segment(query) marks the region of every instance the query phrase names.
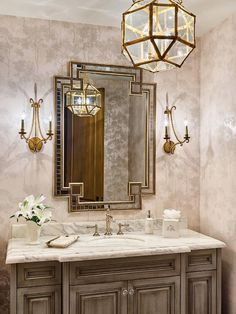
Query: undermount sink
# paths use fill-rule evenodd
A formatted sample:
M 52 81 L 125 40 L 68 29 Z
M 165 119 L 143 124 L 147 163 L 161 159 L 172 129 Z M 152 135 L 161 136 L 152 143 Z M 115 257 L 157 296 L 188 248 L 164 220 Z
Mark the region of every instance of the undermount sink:
M 123 246 L 127 246 L 142 245 L 145 243 L 145 240 L 138 238 L 123 236 L 101 236 L 103 237 L 98 237 L 94 238 L 89 241 L 88 242 L 89 245 L 103 246 L 107 246 L 112 245 L 117 246 L 121 245 Z

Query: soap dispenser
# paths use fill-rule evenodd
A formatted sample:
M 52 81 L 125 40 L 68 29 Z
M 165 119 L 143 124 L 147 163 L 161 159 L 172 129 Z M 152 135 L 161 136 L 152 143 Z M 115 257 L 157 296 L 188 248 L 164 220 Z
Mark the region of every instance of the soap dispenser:
M 145 222 L 145 233 L 148 234 L 153 234 L 154 226 L 154 222 L 152 216 L 151 218 L 151 214 L 150 210 L 148 210 L 148 214 Z

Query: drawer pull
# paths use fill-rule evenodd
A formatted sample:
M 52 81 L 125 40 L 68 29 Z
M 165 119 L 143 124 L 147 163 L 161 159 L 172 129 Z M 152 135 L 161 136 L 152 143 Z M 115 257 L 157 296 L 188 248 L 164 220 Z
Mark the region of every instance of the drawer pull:
M 130 288 L 132 289 L 129 289 L 129 295 L 132 295 L 130 296 L 134 295 L 135 292 L 134 289 Z
M 123 289 L 122 291 L 122 295 L 125 296 L 127 296 L 129 292 L 128 291 L 127 289 Z

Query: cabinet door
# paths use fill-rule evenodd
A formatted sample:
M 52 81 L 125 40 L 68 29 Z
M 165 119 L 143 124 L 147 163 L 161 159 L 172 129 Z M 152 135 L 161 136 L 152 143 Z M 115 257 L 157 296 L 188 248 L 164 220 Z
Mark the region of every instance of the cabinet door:
M 179 275 L 175 277 L 158 278 L 143 280 L 135 280 L 129 283 L 129 314 L 180 314 L 180 280 Z
M 70 314 L 127 314 L 127 301 L 128 295 L 127 286 L 127 282 L 111 282 L 113 283 L 93 284 L 70 286 Z
M 204 271 L 203 272 L 187 273 L 187 312 L 189 314 L 216 314 L 216 271 Z
M 41 286 L 43 287 L 20 288 L 17 292 L 17 314 L 61 314 L 61 286 Z

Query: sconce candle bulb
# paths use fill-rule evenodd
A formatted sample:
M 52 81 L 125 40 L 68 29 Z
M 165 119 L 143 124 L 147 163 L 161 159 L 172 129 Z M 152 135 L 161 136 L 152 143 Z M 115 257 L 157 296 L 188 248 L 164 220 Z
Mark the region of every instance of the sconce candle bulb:
M 168 130 L 168 126 L 169 124 L 167 119 L 166 118 L 164 124 L 165 122 L 165 139 L 169 139 Z
M 52 115 L 50 112 L 49 121 L 49 130 L 48 134 L 51 133 L 52 129 Z
M 47 141 L 52 139 L 53 134 L 52 131 L 52 117 L 49 117 L 49 130 L 46 135 L 48 137 L 44 137 L 42 133 L 40 122 L 39 113 L 40 108 L 43 102 L 43 99 L 41 99 L 37 100 L 37 86 L 36 84 L 34 85 L 35 99 L 30 98 L 30 104 L 33 111 L 33 115 L 31 124 L 31 128 L 28 136 L 26 136 L 24 120 L 25 116 L 24 112 L 21 116 L 21 128 L 19 133 L 21 138 L 25 140 L 28 145 L 29 149 L 33 152 L 39 152 Z
M 188 130 L 188 120 L 186 120 L 184 121 L 185 129 L 185 137 L 183 138 L 188 139 L 189 139 Z
M 21 130 L 24 130 L 24 124 L 25 116 L 25 112 L 22 112 L 21 117 Z
M 175 149 L 177 145 L 183 146 L 184 143 L 189 143 L 190 137 L 189 138 L 188 125 L 188 121 L 186 120 L 184 121 L 185 129 L 185 135 L 183 140 L 179 139 L 179 138 L 176 132 L 173 121 L 173 111 L 176 110 L 176 106 L 172 106 L 169 110 L 168 96 L 168 92 L 166 95 L 166 105 L 167 105 L 165 110 L 164 113 L 166 115 L 165 122 L 165 138 L 164 136 L 165 142 L 163 148 L 166 153 L 170 154 L 174 154 Z M 173 142 L 171 139 L 169 134 L 168 133 L 168 127 L 169 125 L 172 129 L 176 142 Z

